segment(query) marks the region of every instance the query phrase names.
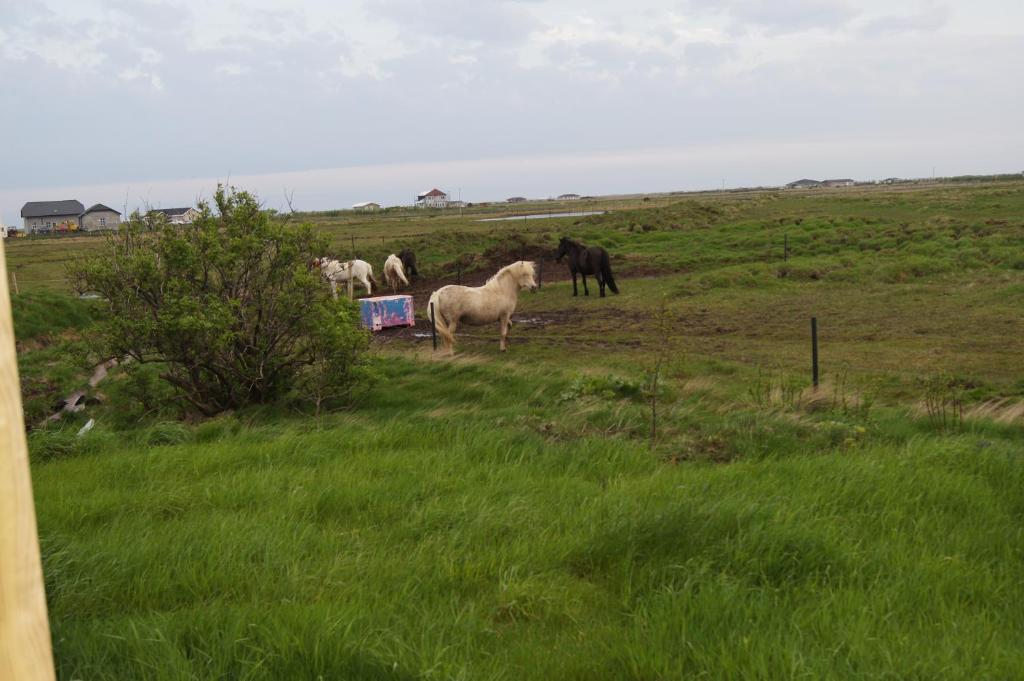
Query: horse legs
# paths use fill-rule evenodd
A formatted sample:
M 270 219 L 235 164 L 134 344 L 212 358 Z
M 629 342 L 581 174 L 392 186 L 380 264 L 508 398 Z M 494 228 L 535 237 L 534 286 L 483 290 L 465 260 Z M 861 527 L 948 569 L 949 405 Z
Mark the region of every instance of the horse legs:
M 575 270 L 571 270 L 572 279 L 573 283 L 573 295 L 574 297 L 578 295 L 577 282 L 577 273 Z
M 455 339 L 454 335 L 457 328 L 458 320 L 453 320 L 449 323 L 447 331 L 442 333 L 443 339 L 449 353 L 449 356 L 454 356 L 454 349 Z
M 508 347 L 507 342 L 507 337 L 510 331 L 511 325 L 511 320 L 509 316 L 504 316 L 499 319 L 501 337 L 500 338 L 500 351 L 503 352 L 507 351 Z
M 587 285 L 586 274 L 582 272 L 581 271 L 581 275 L 584 289 L 584 294 L 585 296 L 589 296 L 589 291 Z
M 598 274 L 594 275 L 598 282 L 600 294 L 600 297 L 605 297 L 605 282 L 603 278 L 599 272 Z
M 337 293 L 337 283 L 332 279 L 330 280 L 329 280 L 332 292 L 332 296 L 336 301 L 338 296 Z

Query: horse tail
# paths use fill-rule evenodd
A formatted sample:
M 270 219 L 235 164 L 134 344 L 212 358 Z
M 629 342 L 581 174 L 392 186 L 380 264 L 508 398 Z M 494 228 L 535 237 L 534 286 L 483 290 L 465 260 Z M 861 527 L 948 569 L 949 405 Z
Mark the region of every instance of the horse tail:
M 400 259 L 396 264 L 396 272 L 399 278 L 404 286 L 408 286 L 409 282 L 405 274 L 404 267 Z
M 431 294 L 427 308 L 427 318 L 433 322 L 436 329 L 443 339 L 447 340 L 452 338 L 448 325 L 440 308 L 439 289 Z
M 372 268 L 368 263 L 367 266 L 367 277 L 373 287 L 377 289 L 381 289 L 378 283 L 374 278 Z
M 602 254 L 600 266 L 602 276 L 607 286 L 614 293 L 618 295 L 619 291 L 614 280 L 610 266 L 610 259 L 606 250 Z

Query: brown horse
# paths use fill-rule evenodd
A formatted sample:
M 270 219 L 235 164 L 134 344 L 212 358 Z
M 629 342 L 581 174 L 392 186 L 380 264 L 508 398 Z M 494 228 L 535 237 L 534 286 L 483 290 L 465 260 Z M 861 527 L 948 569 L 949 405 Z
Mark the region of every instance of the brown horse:
M 562 257 L 568 256 L 568 262 L 573 281 L 573 296 L 578 296 L 577 282 L 576 277 L 578 272 L 582 277 L 585 295 L 589 295 L 586 278 L 587 274 L 594 275 L 598 282 L 601 297 L 605 297 L 605 289 L 606 285 L 615 295 L 619 293 L 611 271 L 609 256 L 606 250 L 599 246 L 587 246 L 563 236 L 559 243 L 559 248 L 556 261 L 561 261 Z
M 416 257 L 412 250 L 408 248 L 404 248 L 397 254 L 402 263 L 405 272 L 411 280 L 417 279 L 419 275 L 416 264 Z

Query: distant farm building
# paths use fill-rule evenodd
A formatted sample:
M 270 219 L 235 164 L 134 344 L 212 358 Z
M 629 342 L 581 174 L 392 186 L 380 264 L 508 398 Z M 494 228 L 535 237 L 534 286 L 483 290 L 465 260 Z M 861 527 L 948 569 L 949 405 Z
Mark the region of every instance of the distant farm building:
M 28 202 L 22 207 L 20 215 L 23 219 L 23 228 L 26 233 L 48 233 L 54 231 L 77 231 L 79 223 L 79 216 L 85 211 L 82 203 L 76 200 L 60 200 L 58 201 L 50 201 Z
M 511 197 L 505 200 L 508 203 L 522 203 L 527 201 L 526 197 L 517 196 L 515 197 Z
M 821 185 L 825 187 L 841 187 L 854 186 L 855 183 L 853 179 L 844 178 L 842 179 L 829 179 L 821 181 Z
M 351 205 L 353 210 L 364 211 L 375 211 L 381 208 L 380 204 L 373 202 L 362 202 Z
M 436 208 L 444 208 L 449 205 L 448 196 L 446 193 L 436 188 L 417 194 L 416 203 L 417 207 Z
M 183 208 L 152 209 L 149 213 L 163 215 L 170 224 L 190 224 L 201 215 L 197 209 L 190 207 Z
M 791 189 L 803 189 L 816 188 L 823 185 L 820 181 L 804 178 L 787 184 L 784 188 Z
M 579 194 L 572 193 L 563 194 L 558 196 L 558 200 L 578 200 L 581 198 Z
M 113 229 L 119 226 L 121 216 L 120 212 L 102 204 L 95 204 L 84 211 L 79 218 L 79 228 L 85 231 L 92 231 L 109 229 Z

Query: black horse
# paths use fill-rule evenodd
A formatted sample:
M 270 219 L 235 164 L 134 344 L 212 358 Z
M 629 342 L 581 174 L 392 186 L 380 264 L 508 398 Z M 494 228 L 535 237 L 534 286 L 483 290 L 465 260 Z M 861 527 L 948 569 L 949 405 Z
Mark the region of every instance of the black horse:
M 419 277 L 416 265 L 416 258 L 413 252 L 407 248 L 403 248 L 398 254 L 399 259 L 402 261 L 403 269 L 408 276 L 410 281 Z
M 561 257 L 568 256 L 568 262 L 573 281 L 573 296 L 578 294 L 576 277 L 577 273 L 581 274 L 585 295 L 589 295 L 586 279 L 586 275 L 590 274 L 595 276 L 598 282 L 601 297 L 605 297 L 605 285 L 614 293 L 619 293 L 612 274 L 610 266 L 609 256 L 606 250 L 599 246 L 592 246 L 588 247 L 567 237 L 561 237 L 559 244 L 559 248 L 556 261 L 561 261 Z

